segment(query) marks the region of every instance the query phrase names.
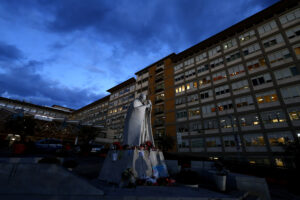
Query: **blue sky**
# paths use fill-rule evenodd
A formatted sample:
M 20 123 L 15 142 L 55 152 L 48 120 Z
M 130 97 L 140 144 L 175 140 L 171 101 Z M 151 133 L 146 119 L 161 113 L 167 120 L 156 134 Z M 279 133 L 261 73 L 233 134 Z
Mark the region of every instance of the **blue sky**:
M 135 72 L 172 53 L 178 53 L 248 17 L 268 7 L 279 0 L 143 0 L 43 0 L 0 0 L 0 96 L 14 99 L 23 100 L 37 104 L 50 106 L 54 104 L 77 109 L 108 94 L 106 90 L 134 76 Z

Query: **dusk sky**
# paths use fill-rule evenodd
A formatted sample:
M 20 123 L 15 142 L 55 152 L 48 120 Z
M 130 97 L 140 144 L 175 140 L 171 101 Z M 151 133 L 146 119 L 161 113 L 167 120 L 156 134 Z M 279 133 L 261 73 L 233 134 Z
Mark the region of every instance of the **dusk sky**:
M 172 53 L 178 53 L 192 46 L 277 2 L 277 0 L 106 0 L 42 0 L 38 1 L 24 0 L 0 0 L 0 96 L 50 106 L 54 104 L 77 109 L 102 97 L 108 95 L 106 90 L 134 76 L 134 73 L 143 68 Z

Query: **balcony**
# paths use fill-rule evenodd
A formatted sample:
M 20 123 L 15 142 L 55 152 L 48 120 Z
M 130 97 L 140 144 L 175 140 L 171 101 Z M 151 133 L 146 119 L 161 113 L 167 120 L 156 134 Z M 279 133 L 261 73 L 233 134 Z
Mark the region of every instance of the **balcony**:
M 159 73 L 163 71 L 165 69 L 163 68 L 159 68 L 155 70 L 155 73 Z
M 164 80 L 163 76 L 160 76 L 156 78 L 155 81 L 156 83 L 160 82 Z
M 164 88 L 162 87 L 158 87 L 160 88 L 155 88 L 155 91 L 156 93 L 164 91 Z
M 159 127 L 164 126 L 165 122 L 161 120 L 159 121 L 155 121 L 154 123 L 154 127 Z
M 155 104 L 158 103 L 164 102 L 164 99 L 156 99 L 155 102 Z
M 163 114 L 164 113 L 164 109 L 155 109 L 154 114 L 156 115 Z

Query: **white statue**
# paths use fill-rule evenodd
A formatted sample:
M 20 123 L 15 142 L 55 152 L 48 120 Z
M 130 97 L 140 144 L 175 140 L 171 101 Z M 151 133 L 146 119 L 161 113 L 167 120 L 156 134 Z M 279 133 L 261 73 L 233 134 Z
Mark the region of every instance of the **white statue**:
M 146 96 L 145 94 L 141 94 L 138 98 L 133 101 L 128 109 L 125 121 L 123 139 L 123 145 L 135 146 L 139 146 L 147 141 L 153 142 L 152 143 L 154 147 L 154 141 L 152 133 L 151 122 L 151 113 L 152 105 L 150 100 L 146 100 Z

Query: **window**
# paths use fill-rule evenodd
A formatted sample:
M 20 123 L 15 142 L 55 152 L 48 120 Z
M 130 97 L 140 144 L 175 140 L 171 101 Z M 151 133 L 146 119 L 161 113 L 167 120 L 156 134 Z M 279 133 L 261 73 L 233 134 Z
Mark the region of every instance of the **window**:
M 265 73 L 267 74 L 260 75 L 252 78 L 251 79 L 253 86 L 256 86 L 268 83 L 268 82 L 272 82 L 272 81 L 271 77 L 269 73 Z
M 252 114 L 241 116 L 239 118 L 240 124 L 242 127 L 245 126 L 255 126 L 259 125 L 260 121 L 259 123 L 259 118 L 257 114 L 255 113 L 256 114 Z
M 177 144 L 179 145 L 179 148 L 189 148 L 190 144 L 189 140 L 185 139 L 184 141 L 183 139 L 181 144 Z
M 203 121 L 204 125 L 204 129 L 207 130 L 214 129 L 218 129 L 219 127 L 218 121 L 215 119 L 211 119 L 213 120 L 205 120 Z
M 290 143 L 293 142 L 293 137 L 291 133 L 292 132 L 286 131 L 282 131 L 284 132 L 280 132 L 270 133 L 268 135 L 268 139 L 271 146 L 282 146 Z
M 225 71 L 221 71 L 221 72 L 216 73 L 212 75 L 214 83 L 216 81 L 218 81 L 224 79 L 226 79 L 227 75 L 226 77 L 226 72 Z
M 282 49 L 282 50 L 269 54 L 268 57 L 271 64 L 272 65 L 274 63 L 290 58 L 291 56 L 290 51 L 289 53 L 288 49 Z
M 203 148 L 204 146 L 204 139 L 202 138 L 199 138 L 195 139 L 191 139 L 191 147 L 194 148 Z
M 207 53 L 205 52 L 195 57 L 196 61 L 196 62 L 200 62 L 206 59 L 207 57 Z
M 192 94 L 194 95 L 189 95 L 187 98 L 187 102 L 194 102 L 198 101 L 198 94 Z
M 298 45 L 293 46 L 294 51 L 297 57 L 300 58 L 300 44 L 296 44 Z
M 195 81 L 193 82 L 187 83 L 186 86 L 186 90 L 195 89 L 197 89 L 197 82 Z
M 183 68 L 183 63 L 181 63 L 179 64 L 174 67 L 174 71 L 177 71 Z
M 176 98 L 175 103 L 175 105 L 179 105 L 187 103 L 186 102 L 186 98 L 184 97 L 179 97 L 181 98 Z
M 260 47 L 258 43 L 254 43 L 256 44 L 253 44 L 243 49 L 243 55 L 246 56 L 250 54 L 255 53 L 255 52 L 260 50 Z
M 182 85 L 175 88 L 176 95 L 178 93 L 180 93 L 185 91 L 185 85 Z
M 184 62 L 184 66 L 186 66 L 194 64 L 194 58 L 191 58 L 185 61 Z
M 219 137 L 210 137 L 206 138 L 206 145 L 208 148 L 211 147 L 221 147 L 221 141 Z
M 297 85 L 293 86 L 282 88 L 280 90 L 283 98 L 285 99 L 289 99 L 293 98 L 300 97 L 300 85 Z
M 220 112 L 225 111 L 231 109 L 233 109 L 233 105 L 231 100 L 227 100 L 229 101 L 225 101 L 217 103 L 218 111 Z
M 268 48 L 280 43 L 284 42 L 283 38 L 281 34 L 277 34 L 277 35 L 271 37 L 262 41 L 262 42 L 264 46 L 264 48 Z
M 249 85 L 247 80 L 243 80 L 236 82 L 232 83 L 232 88 L 233 92 L 235 92 L 245 90 L 249 88 Z
M 207 64 L 203 65 L 202 65 L 197 68 L 197 72 L 198 74 L 206 72 L 208 72 L 209 68 L 209 65 Z
M 282 24 L 286 24 L 287 23 L 295 20 L 299 18 L 300 18 L 300 10 L 299 8 L 297 9 L 292 11 L 280 17 L 279 19 Z
M 182 111 L 177 111 L 176 114 L 176 118 L 178 119 L 182 118 L 186 118 L 187 116 L 187 114 L 186 110 L 180 110 Z
M 236 140 L 234 136 L 232 135 L 230 136 L 223 136 L 224 147 L 235 147 L 236 145 Z
M 292 66 L 282 69 L 276 70 L 274 73 L 277 80 L 280 80 L 289 78 L 299 75 L 300 73 L 296 66 Z
M 194 108 L 192 108 L 188 110 L 188 113 L 189 117 L 201 116 L 200 115 L 200 108 L 198 107 Z
M 276 93 L 275 90 L 271 90 L 271 91 L 264 92 L 262 93 L 256 94 L 256 97 L 258 104 L 269 103 L 278 101 L 278 98 Z
M 255 31 L 253 30 L 250 31 L 245 33 L 240 36 L 239 37 L 240 42 L 242 43 L 255 37 Z
M 300 25 L 297 26 L 292 28 L 291 28 L 286 31 L 286 34 L 289 39 L 293 39 L 294 38 L 299 37 L 300 33 Z
M 196 75 L 195 69 L 191 69 L 193 70 L 186 71 L 185 74 L 185 78 L 188 78 Z
M 238 108 L 252 105 L 254 104 L 252 96 L 243 96 L 245 97 L 240 97 L 235 99 L 236 107 Z
M 200 132 L 202 129 L 202 125 L 200 121 L 196 121 L 198 122 L 191 122 L 189 126 L 190 126 L 190 131 L 195 131 Z
M 223 59 L 224 58 L 220 58 L 216 59 L 210 62 L 210 65 L 211 69 L 215 69 L 214 68 L 224 64 Z
M 291 107 L 293 108 L 288 108 L 287 110 L 291 121 L 298 120 L 300 120 L 300 107 Z
M 265 141 L 263 135 L 261 134 L 246 134 L 248 135 L 244 135 L 244 141 L 246 146 L 263 146 L 265 145 Z
M 261 67 L 265 67 L 266 65 L 265 60 L 264 58 L 260 58 L 258 59 L 252 60 L 246 63 L 246 65 L 248 69 L 249 72 L 251 72 L 251 71 Z
M 177 132 L 180 133 L 188 132 L 189 130 L 189 129 L 186 123 L 182 124 L 180 124 L 178 125 L 177 123 Z
M 220 127 L 223 128 L 232 128 L 232 126 L 236 127 L 236 118 L 231 117 L 227 116 L 229 117 L 224 117 L 220 119 Z
M 224 51 L 225 50 L 229 49 L 235 46 L 237 46 L 237 44 L 236 39 L 232 39 L 228 41 L 224 43 L 223 44 Z
M 264 124 L 281 123 L 286 121 L 286 119 L 285 115 L 282 110 L 272 110 L 274 111 L 262 112 L 261 114 L 262 120 Z
M 259 27 L 258 26 L 258 31 L 260 35 L 264 34 L 273 30 L 277 28 L 277 26 L 275 20 L 273 20 L 269 22 Z
M 230 92 L 229 87 L 229 85 L 225 85 L 215 88 L 215 92 L 216 96 L 217 96 L 229 93 Z
M 205 114 L 215 113 L 216 112 L 216 108 L 214 104 L 210 104 L 208 105 L 202 106 L 202 113 Z
M 233 61 L 241 57 L 241 55 L 239 51 L 237 51 L 231 54 L 226 56 L 226 61 L 229 62 Z
M 184 74 L 180 74 L 174 77 L 176 83 L 177 82 L 183 80 L 184 80 Z
M 237 75 L 245 73 L 245 70 L 243 65 L 241 64 L 234 66 L 228 69 L 228 70 L 230 77 L 233 77 Z
M 200 93 L 200 99 L 206 99 L 212 97 L 213 97 L 212 92 L 212 90 L 207 90 Z
M 206 85 L 211 83 L 211 79 L 210 76 L 208 76 L 200 78 L 199 83 L 199 87 Z
M 211 57 L 221 52 L 221 47 L 219 46 L 216 47 L 208 51 L 209 57 Z

